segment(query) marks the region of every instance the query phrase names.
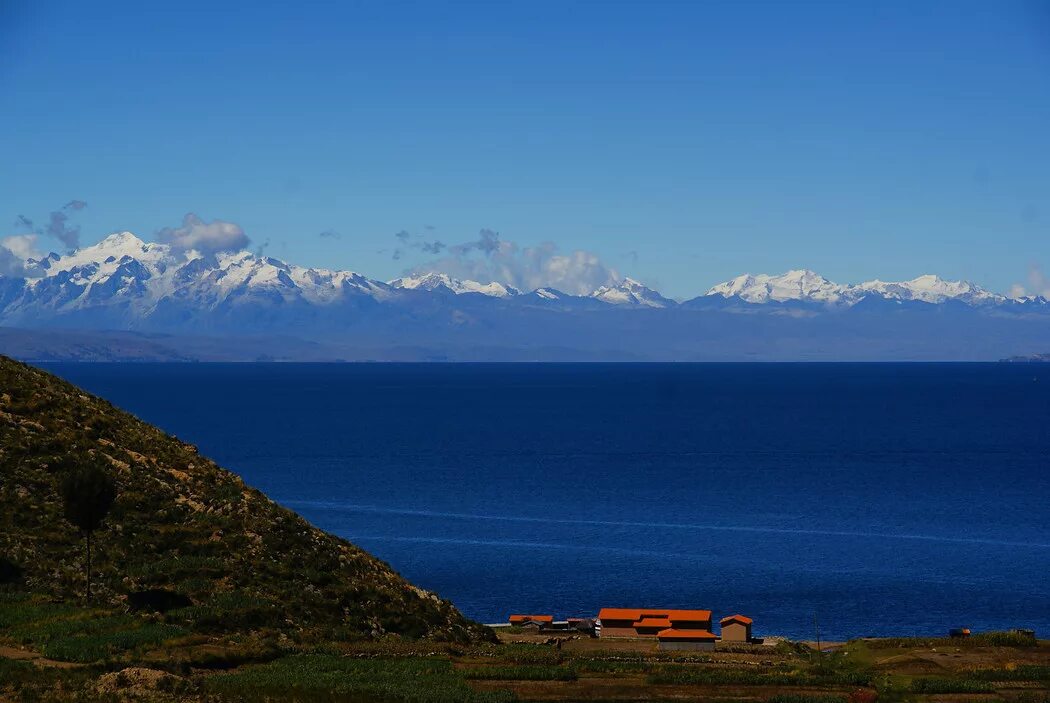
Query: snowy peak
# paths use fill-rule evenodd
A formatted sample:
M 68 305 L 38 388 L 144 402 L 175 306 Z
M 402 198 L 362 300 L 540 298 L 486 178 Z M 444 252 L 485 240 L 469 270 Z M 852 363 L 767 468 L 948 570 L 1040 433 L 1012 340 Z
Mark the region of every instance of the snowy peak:
M 664 297 L 656 291 L 631 278 L 625 278 L 621 283 L 615 286 L 603 286 L 592 292 L 590 297 L 615 305 L 626 305 L 659 308 L 674 305 L 674 301 Z
M 113 233 L 92 246 L 85 247 L 63 256 L 51 253 L 44 260 L 48 265 L 43 267 L 49 276 L 74 269 L 78 267 L 94 264 L 100 266 L 120 261 L 127 257 L 145 263 L 155 263 L 169 255 L 167 245 L 145 242 L 130 232 Z
M 1005 297 L 990 292 L 968 281 L 947 281 L 935 275 L 927 274 L 908 281 L 900 282 L 884 282 L 875 280 L 863 283 L 856 287 L 860 291 L 876 294 L 890 300 L 912 300 L 930 303 L 941 303 L 952 300 L 975 304 L 1006 302 Z
M 745 274 L 715 286 L 708 290 L 705 295 L 719 295 L 725 298 L 736 297 L 751 303 L 764 303 L 772 301 L 807 300 L 829 303 L 839 302 L 848 293 L 848 287 L 836 284 L 810 270 L 803 269 L 790 271 L 778 276 L 763 274 L 755 275 Z
M 131 232 L 127 231 L 112 233 L 93 246 L 84 248 L 83 251 L 96 250 L 127 250 L 132 251 L 137 250 L 141 250 L 146 247 L 146 243 Z
M 566 296 L 565 294 L 553 288 L 547 287 L 535 289 L 532 294 L 544 300 L 559 300 Z
M 434 291 L 441 289 L 446 289 L 456 294 L 475 293 L 498 298 L 504 298 L 519 295 L 520 291 L 515 288 L 497 282 L 483 283 L 475 281 L 457 279 L 442 273 L 430 272 L 398 278 L 389 282 L 390 286 L 397 289 Z
M 1006 297 L 989 292 L 971 282 L 946 280 L 934 275 L 923 275 L 909 281 L 897 282 L 871 281 L 855 285 L 837 284 L 810 270 L 794 270 L 781 275 L 760 274 L 756 275 L 745 274 L 710 288 L 705 295 L 739 299 L 751 303 L 796 301 L 849 306 L 869 296 L 898 301 L 916 301 L 937 304 L 955 300 L 973 305 L 1006 302 Z

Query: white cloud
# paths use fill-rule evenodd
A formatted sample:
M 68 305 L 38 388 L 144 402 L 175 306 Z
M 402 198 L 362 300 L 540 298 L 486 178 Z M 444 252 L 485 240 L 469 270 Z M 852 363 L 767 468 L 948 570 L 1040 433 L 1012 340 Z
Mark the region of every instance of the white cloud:
M 25 276 L 32 275 L 32 270 L 26 267 L 26 260 L 31 258 L 36 259 L 42 258 L 43 254 L 36 248 L 38 235 L 34 234 L 22 234 L 9 236 L 0 240 L 0 275 L 6 275 Z
M 1039 266 L 1033 265 L 1029 270 L 1027 286 L 1016 282 L 1011 288 L 1010 296 L 1016 298 L 1032 295 L 1050 298 L 1050 278 L 1044 274 Z
M 449 256 L 415 267 L 412 272 L 441 272 L 457 278 L 474 280 L 484 283 L 496 281 L 526 291 L 544 287 L 552 287 L 567 293 L 580 295 L 589 293 L 601 286 L 614 284 L 623 279 L 618 271 L 605 265 L 597 254 L 583 250 L 561 253 L 553 242 L 549 242 L 533 247 L 519 247 L 516 243 L 500 239 L 499 234 L 491 230 L 482 230 L 476 240 L 448 247 Z
M 157 232 L 157 240 L 170 245 L 176 251 L 195 250 L 204 254 L 210 254 L 222 251 L 238 251 L 248 247 L 250 240 L 239 225 L 217 219 L 207 223 L 194 213 L 187 213 L 183 219 L 182 226 L 178 228 L 167 227 Z
M 24 260 L 30 258 L 42 258 L 42 253 L 36 248 L 37 242 L 37 235 L 33 234 L 22 234 L 10 236 L 0 240 L 0 246 L 4 247 L 17 256 Z
M 0 275 L 22 277 L 32 276 L 34 272 L 26 266 L 26 259 L 33 258 L 37 259 L 42 258 L 42 254 L 36 249 L 37 234 L 21 234 L 0 239 Z

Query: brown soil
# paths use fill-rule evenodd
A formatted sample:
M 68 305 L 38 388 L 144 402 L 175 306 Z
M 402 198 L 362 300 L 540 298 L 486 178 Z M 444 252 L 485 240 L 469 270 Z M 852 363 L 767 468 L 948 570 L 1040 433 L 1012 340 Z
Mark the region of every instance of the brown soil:
M 0 658 L 4 658 L 13 660 L 28 661 L 37 666 L 66 669 L 83 667 L 83 664 L 59 661 L 46 658 L 37 652 L 3 645 L 0 645 Z

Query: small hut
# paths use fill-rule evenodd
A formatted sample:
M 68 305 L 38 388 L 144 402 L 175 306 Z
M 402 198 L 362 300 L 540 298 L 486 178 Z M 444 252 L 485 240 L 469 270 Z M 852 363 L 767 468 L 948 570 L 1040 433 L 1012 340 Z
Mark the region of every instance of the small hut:
M 721 619 L 720 623 L 721 627 L 721 638 L 723 642 L 750 642 L 752 638 L 752 619 L 746 616 L 736 614 Z

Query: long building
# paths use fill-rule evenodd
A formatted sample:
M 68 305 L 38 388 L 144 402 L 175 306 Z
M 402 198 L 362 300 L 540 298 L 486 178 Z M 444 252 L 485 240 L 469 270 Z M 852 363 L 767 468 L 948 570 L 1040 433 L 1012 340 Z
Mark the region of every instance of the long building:
M 553 622 L 553 616 L 545 614 L 540 615 L 532 614 L 513 614 L 509 616 L 509 624 L 513 626 L 522 626 L 530 624 L 541 626 L 550 626 Z
M 714 650 L 718 637 L 707 630 L 692 630 L 666 629 L 657 634 L 658 646 L 660 650 L 679 651 Z
M 679 630 L 712 631 L 712 612 L 708 610 L 697 610 L 617 608 L 601 608 L 598 617 L 598 633 L 600 637 L 616 637 L 635 638 L 639 637 L 654 638 L 661 632 L 670 629 Z

